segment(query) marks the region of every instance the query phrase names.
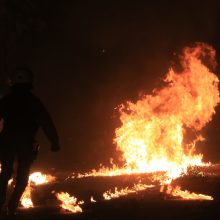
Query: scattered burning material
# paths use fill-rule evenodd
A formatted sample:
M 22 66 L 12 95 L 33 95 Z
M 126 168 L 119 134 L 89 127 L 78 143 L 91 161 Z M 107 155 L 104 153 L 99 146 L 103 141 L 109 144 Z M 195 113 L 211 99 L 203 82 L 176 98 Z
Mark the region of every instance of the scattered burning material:
M 93 204 L 94 203 L 97 201 L 92 197 L 94 196 L 91 196 L 90 200 Z
M 28 185 L 25 190 L 21 198 L 21 203 L 23 207 L 28 208 L 34 207 L 33 203 L 31 199 L 31 193 L 33 189 L 33 186 L 45 184 L 55 181 L 56 178 L 54 176 L 50 175 L 43 174 L 40 172 L 33 172 L 29 177 L 29 181 Z
M 56 179 L 55 177 L 51 175 L 43 174 L 40 172 L 36 172 L 32 173 L 29 177 L 29 181 L 31 184 L 38 185 L 45 184 L 55 181 Z
M 139 191 L 145 190 L 145 189 L 154 187 L 153 185 L 149 185 L 138 183 L 140 184 L 136 184 L 131 188 L 127 187 L 123 189 L 119 190 L 118 190 L 116 186 L 114 190 L 114 191 L 109 190 L 103 193 L 103 196 L 105 200 L 110 200 L 116 198 L 118 198 L 122 196 L 125 196 L 131 193 L 135 193 Z
M 56 193 L 56 195 L 57 199 L 61 201 L 63 203 L 60 206 L 64 209 L 74 213 L 81 212 L 82 212 L 82 208 L 79 206 L 85 202 L 81 201 L 77 202 L 77 198 L 73 197 L 75 196 L 70 196 L 67 192 L 65 193 L 66 192 L 62 192 L 60 193 Z
M 179 186 L 173 187 L 170 185 L 166 188 L 168 189 L 165 191 L 166 194 L 171 195 L 175 197 L 177 197 L 187 200 L 213 200 L 213 197 L 207 195 L 201 194 L 192 193 L 186 190 L 185 191 L 181 190 L 181 188 Z M 164 192 L 164 186 L 162 186 L 160 190 L 162 192 Z

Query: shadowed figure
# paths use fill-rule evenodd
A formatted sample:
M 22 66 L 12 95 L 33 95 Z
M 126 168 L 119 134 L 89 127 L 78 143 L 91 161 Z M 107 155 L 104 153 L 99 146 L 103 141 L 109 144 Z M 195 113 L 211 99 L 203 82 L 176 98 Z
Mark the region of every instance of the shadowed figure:
M 0 134 L 0 159 L 1 163 L 0 184 L 0 209 L 5 204 L 8 182 L 12 175 L 14 163 L 17 162 L 16 184 L 13 192 L 8 204 L 8 213 L 13 215 L 17 208 L 21 197 L 28 183 L 30 168 L 36 156 L 36 147 L 35 136 L 39 128 L 41 127 L 51 143 L 51 150 L 55 152 L 60 150 L 59 140 L 56 129 L 49 114 L 42 103 L 32 92 L 33 75 L 31 71 L 26 69 L 18 69 L 10 76 L 11 92 L 5 96 L 0 101 L 0 117 L 3 122 L 2 132 Z

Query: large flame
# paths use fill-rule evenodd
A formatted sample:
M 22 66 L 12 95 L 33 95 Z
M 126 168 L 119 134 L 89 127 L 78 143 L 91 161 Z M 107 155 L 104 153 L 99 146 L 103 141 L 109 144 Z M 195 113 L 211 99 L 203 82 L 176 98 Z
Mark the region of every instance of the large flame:
M 25 190 L 20 200 L 21 204 L 24 208 L 30 208 L 34 207 L 33 203 L 31 198 L 32 188 L 30 185 L 29 183 Z
M 192 192 L 190 192 L 186 190 L 183 191 L 179 186 L 173 187 L 170 185 L 169 185 L 166 190 L 165 193 L 169 195 L 173 195 L 172 196 L 181 198 L 185 200 L 213 200 L 213 197 L 208 195 L 201 194 L 197 194 Z M 160 190 L 160 192 L 164 192 L 165 187 L 163 185 Z
M 97 201 L 92 197 L 94 196 L 91 196 L 90 200 L 93 204 L 94 203 Z
M 175 177 L 179 176 L 181 172 L 186 172 L 187 166 L 202 165 L 202 155 L 195 152 L 195 143 L 203 138 L 199 135 L 199 131 L 211 120 L 215 112 L 215 108 L 219 102 L 218 79 L 216 75 L 208 69 L 202 61 L 202 59 L 208 59 L 209 63 L 214 64 L 215 52 L 213 48 L 206 44 L 200 43 L 191 48 L 185 48 L 181 57 L 181 61 L 182 71 L 176 73 L 172 67 L 164 79 L 166 86 L 160 89 L 155 90 L 152 95 L 145 95 L 135 103 L 129 102 L 121 106 L 120 111 L 121 115 L 120 118 L 122 126 L 116 130 L 116 136 L 115 141 L 117 144 L 117 149 L 122 152 L 122 158 L 125 163 L 125 167 L 135 170 L 146 172 L 163 171 L 167 171 L 171 177 Z M 187 143 L 187 137 L 183 137 L 187 129 L 192 130 L 198 134 L 191 143 Z
M 196 154 L 196 142 L 205 140 L 200 133 L 201 129 L 210 121 L 220 100 L 218 88 L 219 81 L 217 77 L 204 63 L 208 63 L 213 69 L 216 65 L 215 58 L 215 50 L 210 46 L 204 43 L 198 43 L 193 47 L 186 47 L 180 57 L 181 71 L 176 72 L 174 68 L 170 68 L 164 79 L 165 86 L 159 89 L 155 89 L 151 95 L 143 95 L 136 103 L 128 102 L 119 107 L 120 115 L 121 127 L 116 129 L 114 142 L 117 144 L 117 150 L 121 152 L 124 166 L 120 168 L 112 162 L 112 168 L 101 167 L 99 170 L 93 170 L 87 173 L 74 175 L 73 178 L 79 178 L 91 176 L 113 176 L 126 174 L 143 173 L 161 171 L 165 171 L 168 178 L 173 179 L 179 177 L 181 173 L 187 173 L 188 166 L 198 166 L 209 165 L 202 162 L 202 154 Z M 186 134 L 190 131 L 193 131 L 195 137 L 189 141 Z
M 121 158 L 124 163 L 123 167 L 118 166 L 112 162 L 112 168 L 101 167 L 98 171 L 94 169 L 90 172 L 82 174 L 74 175 L 73 178 L 81 178 L 91 176 L 111 176 L 140 173 L 150 173 L 164 170 L 164 174 L 155 174 L 152 180 L 159 181 L 161 185 L 167 185 L 174 190 L 165 193 L 185 199 L 199 199 L 212 200 L 213 198 L 209 196 L 183 191 L 178 187 L 174 189 L 169 184 L 183 173 L 187 174 L 187 168 L 193 166 L 202 166 L 211 164 L 205 164 L 202 160 L 203 155 L 196 152 L 196 142 L 204 140 L 200 131 L 212 118 L 215 112 L 215 108 L 219 103 L 220 100 L 218 87 L 219 81 L 216 75 L 209 69 L 207 63 L 213 70 L 216 64 L 215 57 L 215 50 L 209 45 L 202 43 L 198 43 L 193 47 L 186 47 L 183 52 L 180 58 L 180 62 L 181 70 L 177 71 L 173 68 L 170 68 L 164 79 L 164 85 L 161 89 L 156 89 L 150 94 L 143 95 L 136 103 L 131 102 L 121 105 L 119 109 L 120 115 L 121 127 L 116 129 L 114 142 L 117 144 L 117 150 L 121 152 Z M 104 194 L 106 198 L 113 198 L 124 194 L 124 190 L 119 191 L 116 189 L 114 193 L 109 191 Z M 187 135 L 190 132 L 194 134 L 190 139 Z
M 56 179 L 55 177 L 49 174 L 43 174 L 40 172 L 36 172 L 32 173 L 29 177 L 29 182 L 35 185 L 40 185 L 49 183 L 55 181 Z

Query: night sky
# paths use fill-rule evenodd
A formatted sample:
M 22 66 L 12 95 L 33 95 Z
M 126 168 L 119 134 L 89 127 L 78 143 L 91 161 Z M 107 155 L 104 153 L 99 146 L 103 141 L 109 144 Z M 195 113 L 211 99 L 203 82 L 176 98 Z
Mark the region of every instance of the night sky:
M 56 154 L 49 152 L 50 145 L 41 131 L 38 138 L 41 143 L 41 151 L 34 167 L 48 169 L 53 167 L 57 169 L 80 170 L 94 168 L 101 163 L 108 163 L 110 157 L 117 159 L 118 154 L 113 143 L 114 131 L 120 124 L 116 107 L 127 100 L 136 101 L 141 93 L 149 93 L 155 88 L 160 86 L 162 78 L 183 47 L 191 45 L 196 42 L 205 42 L 210 44 L 217 50 L 217 60 L 219 64 L 220 42 L 220 1 L 156 1 L 116 1 L 98 0 L 82 1 L 64 0 L 60 1 L 48 0 L 7 0 L 0 4 L 1 27 L 0 36 L 1 63 L 0 92 L 4 93 L 9 89 L 5 85 L 8 73 L 16 67 L 21 66 L 29 67 L 35 74 L 35 94 L 42 99 L 52 116 L 59 132 L 62 150 Z M 205 159 L 215 162 L 220 161 L 220 111 L 219 106 L 213 120 L 203 131 L 206 141 L 198 146 L 199 152 L 205 154 Z M 220 73 L 220 69 L 218 65 L 216 72 Z M 9 6 L 4 2 L 10 2 Z

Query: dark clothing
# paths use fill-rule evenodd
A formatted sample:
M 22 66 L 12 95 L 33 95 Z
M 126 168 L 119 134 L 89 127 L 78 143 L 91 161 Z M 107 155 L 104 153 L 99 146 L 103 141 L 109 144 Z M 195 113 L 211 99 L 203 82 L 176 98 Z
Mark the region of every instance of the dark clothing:
M 38 98 L 32 94 L 28 88 L 20 86 L 15 86 L 10 93 L 0 100 L 0 118 L 4 119 L 3 129 L 0 135 L 0 158 L 2 169 L 0 176 L 0 205 L 4 203 L 7 187 L 7 182 L 11 177 L 13 170 L 13 165 L 16 159 L 18 164 L 16 181 L 16 185 L 8 206 L 16 208 L 21 196 L 28 182 L 29 172 L 33 160 L 35 136 L 41 126 L 43 130 L 53 146 L 59 146 L 58 136 L 54 125 L 49 115 L 44 106 Z
M 58 136 L 54 125 L 49 115 L 44 106 L 38 98 L 31 93 L 28 89 L 24 88 L 14 87 L 11 93 L 10 93 L 0 100 L 0 115 L 4 120 L 4 127 L 2 132 L 0 135 L 0 152 L 7 150 L 17 151 L 23 150 L 27 150 L 23 147 L 31 146 L 34 141 L 37 130 L 41 127 L 52 144 L 58 143 Z M 8 149 L 10 144 L 10 147 L 15 147 L 15 149 Z M 23 145 L 17 145 L 17 143 L 25 144 Z M 4 148 L 5 144 L 9 146 L 6 148 Z

